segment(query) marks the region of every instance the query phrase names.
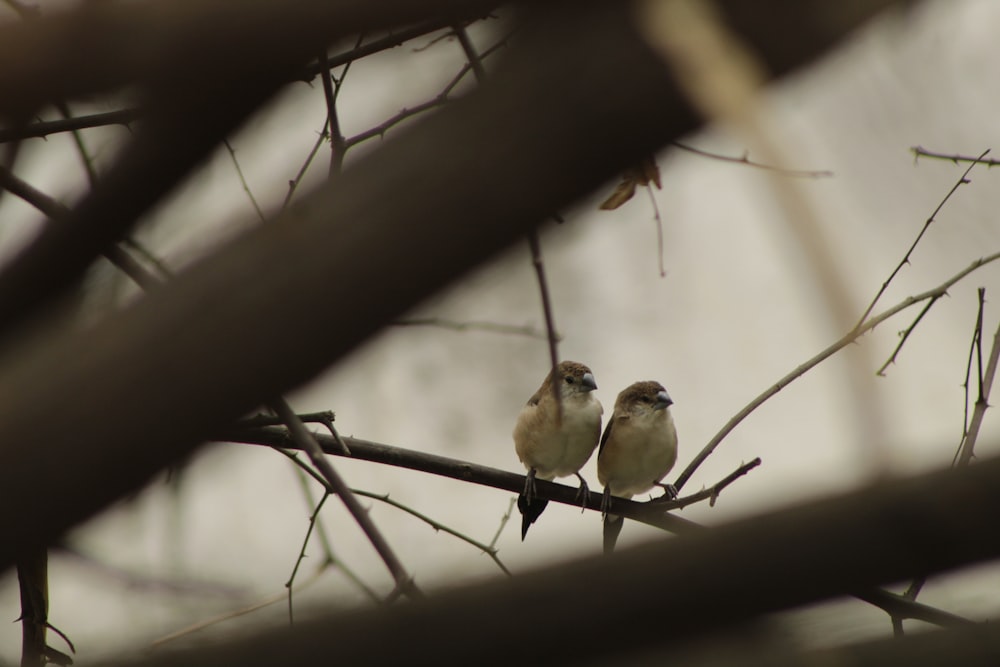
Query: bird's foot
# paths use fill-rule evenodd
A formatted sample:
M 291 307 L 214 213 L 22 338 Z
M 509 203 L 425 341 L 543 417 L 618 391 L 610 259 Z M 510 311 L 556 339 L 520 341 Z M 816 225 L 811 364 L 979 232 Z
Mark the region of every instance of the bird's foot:
M 609 486 L 605 486 L 602 498 L 600 509 L 602 518 L 606 518 L 609 509 L 611 504 L 611 494 Z
M 664 490 L 664 494 L 658 498 L 653 500 L 660 502 L 672 500 L 678 497 L 678 490 L 673 484 L 667 483 L 666 484 L 657 482 L 655 485 L 660 487 Z
M 584 478 L 579 473 L 575 473 L 580 481 L 580 485 L 574 498 L 579 501 L 581 505 L 581 514 L 587 509 L 587 501 L 590 493 L 589 488 Z
M 535 468 L 531 468 L 526 476 L 525 487 L 523 493 L 527 503 L 529 506 L 531 504 L 534 497 L 537 493 L 535 486 L 536 470 Z

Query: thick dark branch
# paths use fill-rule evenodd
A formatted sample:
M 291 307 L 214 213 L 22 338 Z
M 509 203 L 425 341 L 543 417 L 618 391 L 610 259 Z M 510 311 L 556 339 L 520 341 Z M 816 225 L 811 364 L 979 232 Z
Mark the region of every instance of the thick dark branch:
M 87 329 L 40 331 L 27 343 L 9 347 L 0 365 L 0 527 L 0 565 L 12 564 L 17 551 L 45 544 L 187 453 L 214 430 L 311 377 L 436 290 L 522 237 L 545 217 L 697 125 L 659 60 L 634 29 L 629 8 L 619 3 L 573 3 L 526 27 L 505 61 L 480 89 L 404 132 L 283 213 L 275 223 L 252 230 L 132 306 Z M 145 123 L 154 158 L 179 136 L 198 144 L 180 155 L 189 159 L 242 114 L 250 112 L 279 73 L 272 64 L 253 75 L 242 95 L 228 95 L 233 70 L 226 62 L 203 106 L 223 93 L 225 106 L 204 129 L 205 113 L 163 111 L 167 132 L 157 139 L 152 120 Z M 76 212 L 75 221 L 91 224 L 87 244 L 103 250 L 100 237 L 111 235 L 183 171 L 180 158 L 137 193 L 121 189 L 161 167 L 136 163 L 138 150 L 103 181 L 103 203 Z M 71 79 L 76 67 L 59 72 L 44 70 L 70 58 L 62 38 L 104 24 L 61 19 L 36 23 L 16 40 L 19 50 L 0 81 L 0 100 L 10 100 L 8 87 L 28 70 Z M 745 36 L 766 54 L 774 72 L 782 72 L 818 53 L 821 46 L 853 24 L 836 23 L 826 10 L 817 39 L 782 43 L 785 25 L 749 16 Z M 298 29 L 282 32 L 299 13 L 280 2 L 263 43 L 238 44 L 268 57 L 278 51 L 280 35 L 294 36 L 299 49 L 314 48 Z M 172 82 L 205 66 L 182 53 L 190 40 L 183 39 Z M 92 4 L 95 17 L 119 10 L 142 12 L 151 5 Z M 377 22 L 393 3 L 361 3 Z M 223 32 L 241 24 L 250 4 L 240 1 L 240 22 L 217 17 Z M 46 76 L 29 80 L 49 93 L 59 90 Z M 18 499 L 33 497 L 33 516 L 25 517 Z M 167 36 L 176 36 L 176 17 L 165 11 Z M 154 3 L 190 11 L 207 3 Z M 352 32 L 368 27 L 345 19 L 337 28 Z M 226 40 L 217 48 L 227 56 L 241 51 Z M 58 257 L 43 270 L 68 272 Z M 88 50 L 73 48 L 72 58 L 93 59 Z M 340 4 L 323 1 L 322 12 L 336 12 Z M 793 17 L 815 5 L 796 2 Z M 258 17 L 248 21 L 244 38 L 253 34 Z M 132 30 L 130 40 L 141 43 L 142 30 Z M 123 172 L 129 165 L 137 170 L 131 179 Z M 12 47 L 0 39 L 0 53 Z
M 40 122 L 8 128 L 0 128 L 0 143 L 29 138 L 46 136 L 58 133 L 111 125 L 126 125 L 145 116 L 145 110 L 140 108 L 128 108 L 114 111 L 58 120 Z M 448 26 L 449 22 L 445 19 L 438 19 L 401 30 L 395 31 L 384 37 L 327 58 L 325 65 L 328 69 L 338 67 L 350 62 L 400 45 L 408 41 L 439 30 Z M 310 80 L 324 70 L 322 64 L 318 61 L 307 66 L 293 75 L 295 79 Z
M 421 23 L 417 29 L 431 31 L 454 21 L 482 16 L 497 3 L 474 0 L 289 0 L 282 2 L 235 0 L 205 0 L 193 3 L 162 0 L 143 3 L 87 3 L 72 11 L 52 13 L 21 24 L 0 26 L 0 61 L 6 64 L 0 72 L 0 115 L 20 116 L 52 101 L 103 92 L 136 82 L 177 82 L 179 72 L 202 73 L 224 79 L 235 71 L 252 69 L 260 63 L 286 60 L 291 51 L 304 57 L 286 79 L 311 78 L 323 67 L 317 63 L 303 70 L 313 55 L 343 36 L 371 30 L 397 27 L 405 38 L 416 35 L 401 27 Z
M 142 117 L 142 110 L 135 108 L 128 108 L 114 111 L 48 121 L 42 121 L 30 124 L 6 128 L 0 128 L 0 143 L 36 137 L 43 137 L 53 134 L 75 131 L 89 128 L 113 125 L 126 125 Z
M 89 4 L 74 12 L 0 28 L 0 62 L 12 64 L 0 70 L 0 115 L 5 103 L 20 105 L 6 111 L 31 111 L 23 106 L 37 95 L 36 103 L 67 97 L 74 91 L 61 90 L 59 84 L 99 85 L 138 79 L 144 88 L 148 116 L 101 184 L 76 206 L 66 225 L 50 226 L 0 274 L 0 335 L 11 331 L 76 282 L 98 254 L 124 236 L 139 217 L 175 187 L 202 160 L 330 41 L 366 29 L 387 27 L 432 16 L 451 7 L 445 0 L 408 3 L 323 2 L 304 0 L 282 3 L 218 0 L 200 3 Z M 18 58 L 4 57 L 12 47 Z M 144 30 L 156 30 L 144 41 Z M 82 81 L 70 82 L 74 72 Z M 61 57 L 57 71 L 49 71 Z M 469 10 L 483 7 L 470 2 Z M 78 71 L 88 65 L 94 70 Z
M 882 609 L 888 613 L 895 619 L 915 619 L 943 627 L 957 627 L 973 625 L 972 621 L 963 617 L 920 603 L 904 595 L 899 595 L 877 588 L 873 588 L 860 592 L 855 592 L 854 596 Z
M 9 537 L 0 543 L 0 563 L 11 563 L 14 550 L 48 541 L 193 448 L 213 430 L 308 379 L 434 291 L 518 239 L 554 210 L 588 191 L 656 147 L 694 127 L 695 121 L 667 80 L 661 63 L 635 33 L 626 7 L 612 2 L 599 11 L 573 11 L 529 32 L 527 27 L 506 61 L 480 89 L 398 135 L 312 195 L 289 207 L 273 224 L 254 229 L 132 306 L 85 331 L 54 331 L 34 338 L 29 349 L 12 348 L 0 368 L 0 445 L 5 465 L 0 468 L 0 487 L 5 498 L 25 498 L 42 483 L 50 491 L 36 501 L 37 520 L 26 521 L 14 501 L 0 502 L 0 522 Z M 286 355 L 260 354 L 273 349 L 289 350 Z M 594 135 L 607 138 L 595 151 Z M 170 118 L 178 133 L 182 116 Z M 116 201 L 108 189 L 105 204 Z
M 879 484 L 855 493 L 814 502 L 604 556 L 568 562 L 543 571 L 463 589 L 441 592 L 428 600 L 377 610 L 356 610 L 303 623 L 290 631 L 273 631 L 200 653 L 158 658 L 148 664 L 167 665 L 183 658 L 186 665 L 267 664 L 258 656 L 276 656 L 293 663 L 333 652 L 348 665 L 392 664 L 399 656 L 434 655 L 436 665 L 466 665 L 469 656 L 489 645 L 491 663 L 515 663 L 526 654 L 537 664 L 571 664 L 621 655 L 622 645 L 607 638 L 628 636 L 631 651 L 663 647 L 769 613 L 925 573 L 934 573 L 1000 556 L 1000 532 L 995 530 L 995 518 L 1000 511 L 1000 458 L 973 466 Z M 552 637 L 573 637 L 573 641 L 553 644 Z M 371 641 L 373 636 L 392 637 L 392 642 Z

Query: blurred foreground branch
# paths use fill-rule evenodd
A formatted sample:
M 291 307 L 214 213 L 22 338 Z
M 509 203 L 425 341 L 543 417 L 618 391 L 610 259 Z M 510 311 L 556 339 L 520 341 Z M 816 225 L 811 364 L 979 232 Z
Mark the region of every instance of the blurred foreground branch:
M 442 592 L 429 599 L 377 610 L 355 610 L 302 623 L 292 629 L 259 633 L 231 645 L 152 659 L 151 665 L 268 664 L 279 657 L 288 664 L 333 652 L 350 665 L 388 664 L 412 655 L 434 655 L 437 665 L 459 665 L 487 645 L 495 663 L 515 663 L 527 655 L 532 663 L 565 664 L 622 654 L 621 647 L 607 637 L 630 636 L 630 651 L 660 649 L 773 612 L 924 573 L 935 573 L 1000 556 L 1000 533 L 993 529 L 1000 506 L 1000 458 L 975 465 L 886 483 L 846 495 L 810 503 L 605 556 L 564 563 L 547 570 L 467 588 Z M 571 636 L 575 640 L 554 645 L 551 636 Z M 580 604 L 583 595 L 601 605 Z M 375 641 L 376 637 L 393 637 L 393 642 Z M 518 642 L 502 641 L 516 635 Z

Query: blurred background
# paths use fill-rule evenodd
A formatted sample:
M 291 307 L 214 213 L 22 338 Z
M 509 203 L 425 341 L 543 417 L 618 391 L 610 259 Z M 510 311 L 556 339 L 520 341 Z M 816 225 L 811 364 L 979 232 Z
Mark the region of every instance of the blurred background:
M 996 143 L 995 33 L 1000 6 L 988 0 L 924 1 L 873 23 L 823 60 L 767 89 L 762 115 L 782 151 L 783 169 L 833 172 L 829 175 L 784 174 L 668 148 L 657 156 L 663 188 L 652 192 L 662 220 L 665 278 L 659 275 L 653 205 L 645 188 L 617 211 L 597 210 L 615 182 L 561 213 L 566 223 L 546 225 L 541 237 L 562 356 L 591 366 L 608 417 L 618 391 L 636 380 L 658 379 L 672 395 L 681 451 L 672 480 L 732 415 L 791 370 L 842 336 L 850 327 L 831 308 L 829 276 L 816 276 L 815 259 L 792 235 L 773 180 L 791 180 L 810 204 L 843 289 L 859 317 L 968 164 L 914 157 L 911 147 L 975 157 Z M 81 664 L 125 650 L 144 651 L 152 642 L 187 626 L 277 596 L 278 603 L 173 640 L 177 646 L 287 620 L 289 604 L 281 596 L 298 556 L 319 491 L 312 481 L 307 499 L 294 466 L 277 452 L 247 445 L 215 444 L 204 448 L 184 467 L 71 533 L 50 564 L 51 622 L 74 639 Z M 788 386 L 739 425 L 689 482 L 687 492 L 712 484 L 754 456 L 764 463 L 725 491 L 713 507 L 699 503 L 679 515 L 710 525 L 858 487 L 882 476 L 908 475 L 949 466 L 962 434 L 966 365 L 977 313 L 976 287 L 986 287 L 984 338 L 987 353 L 1000 317 L 1000 264 L 990 264 L 958 283 L 922 319 L 883 378 L 876 374 L 922 306 L 906 310 Z M 425 326 L 389 327 L 346 360 L 287 398 L 298 412 L 333 410 L 340 433 L 522 473 L 510 435 L 518 412 L 549 368 L 543 317 L 526 241 L 418 308 L 411 317 L 454 323 L 494 323 L 523 328 L 524 334 Z M 208 162 L 144 224 L 135 237 L 167 265 L 178 270 L 260 220 L 246 189 L 266 216 L 278 210 L 323 129 L 327 110 L 319 81 L 291 85 Z M 522 544 L 510 493 L 340 457 L 333 462 L 353 487 L 388 496 L 486 544 L 498 534 L 499 557 L 515 575 L 559 561 L 600 552 L 600 516 L 552 503 Z M 356 62 L 344 78 L 338 103 L 343 133 L 349 138 L 438 95 L 467 62 L 456 38 L 425 38 Z M 942 210 L 873 312 L 937 286 L 982 256 L 1000 251 L 1000 174 L 978 165 Z M 504 575 L 487 555 L 393 507 L 368 499 L 372 515 L 419 584 L 431 591 Z M 330 567 L 294 596 L 296 618 L 322 608 L 372 604 L 367 591 L 385 597 L 394 585 L 370 546 L 334 497 L 319 516 L 333 551 L 350 572 Z M 808 646 L 820 646 L 892 632 L 884 612 L 849 599 L 783 615 L 788 633 Z M 69 205 L 89 186 L 71 134 L 25 141 L 16 170 L 20 177 Z M 987 566 L 932 580 L 919 600 L 980 621 L 1000 611 L 1000 568 Z M 8 258 L 32 237 L 43 217 L 9 194 L 0 200 L 0 252 Z M 118 307 L 135 296 L 132 286 L 107 266 L 89 275 L 83 317 Z M 110 163 L 130 131 L 119 125 L 81 133 L 99 171 Z M 748 143 L 723 128 L 711 127 L 684 139 L 685 145 L 738 159 Z M 469 28 L 481 52 L 500 41 L 512 26 L 501 16 Z M 326 177 L 331 148 L 325 141 L 299 184 L 303 193 Z M 13 571 L 0 578 L 0 619 L 20 614 Z M 19 625 L 0 623 L 0 659 L 14 665 L 19 654 Z M 996 416 L 988 412 L 977 454 L 991 457 L 999 433 Z M 619 548 L 666 535 L 627 521 Z M 308 581 L 324 554 L 314 534 L 296 581 Z M 74 105 L 75 116 L 128 106 L 125 98 Z M 347 153 L 346 166 L 381 140 L 376 137 Z M 595 458 L 581 471 L 597 490 Z M 56 11 L 70 3 L 39 1 L 42 12 Z M 0 2 L 0 21 L 20 20 Z M 470 75 L 455 90 L 457 95 L 475 85 Z

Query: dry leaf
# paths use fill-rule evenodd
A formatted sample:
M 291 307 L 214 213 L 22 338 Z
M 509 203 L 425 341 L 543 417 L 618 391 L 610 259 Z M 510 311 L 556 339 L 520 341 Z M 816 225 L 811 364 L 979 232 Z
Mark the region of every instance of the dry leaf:
M 613 210 L 618 208 L 628 201 L 634 196 L 637 186 L 641 185 L 649 187 L 650 182 L 656 185 L 657 189 L 661 189 L 660 172 L 653 157 L 645 158 L 637 165 L 625 171 L 622 181 L 611 195 L 598 207 L 602 210 Z

